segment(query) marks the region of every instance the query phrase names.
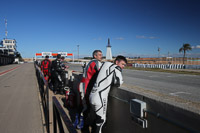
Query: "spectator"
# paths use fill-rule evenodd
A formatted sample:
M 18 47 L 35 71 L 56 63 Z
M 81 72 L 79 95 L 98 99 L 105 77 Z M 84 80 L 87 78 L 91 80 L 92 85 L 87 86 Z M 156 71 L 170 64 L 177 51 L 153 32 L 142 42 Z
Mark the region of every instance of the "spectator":
M 57 59 L 53 61 L 52 62 L 52 68 L 51 66 L 52 74 L 52 78 L 53 90 L 56 95 L 59 91 L 61 93 L 64 91 L 61 91 L 61 88 L 64 87 L 64 84 L 62 80 L 62 75 L 63 71 L 64 71 L 62 67 L 61 56 L 59 53 L 57 56 Z
M 108 99 L 108 96 L 111 86 L 115 85 L 115 86 L 119 87 L 123 82 L 121 73 L 123 68 L 124 68 L 127 63 L 127 61 L 125 57 L 123 56 L 117 56 L 114 62 L 114 64 L 109 62 L 107 62 L 103 63 L 98 75 L 95 83 L 90 94 L 89 99 L 91 105 L 91 109 L 94 111 L 95 115 L 94 122 L 96 126 L 94 129 L 91 129 L 96 133 L 100 133 L 102 132 L 102 128 L 106 120 L 106 115 Z
M 49 60 L 49 56 L 47 56 L 49 55 L 45 56 L 45 58 L 41 63 L 41 70 L 43 73 L 46 80 L 48 81 L 48 80 L 51 75 L 51 61 Z
M 78 113 L 76 114 L 76 118 L 74 123 L 74 127 L 76 127 L 80 129 L 84 127 L 86 128 L 83 130 L 88 130 L 88 123 L 85 123 L 84 125 L 84 120 L 85 122 L 88 114 L 89 108 L 89 95 L 91 91 L 92 87 L 93 87 L 100 68 L 101 66 L 102 54 L 101 50 L 95 50 L 93 53 L 93 60 L 90 61 L 85 68 L 83 73 L 83 77 L 80 83 L 78 88 L 79 90 L 82 104 L 78 104 Z M 79 96 L 78 99 L 80 99 Z

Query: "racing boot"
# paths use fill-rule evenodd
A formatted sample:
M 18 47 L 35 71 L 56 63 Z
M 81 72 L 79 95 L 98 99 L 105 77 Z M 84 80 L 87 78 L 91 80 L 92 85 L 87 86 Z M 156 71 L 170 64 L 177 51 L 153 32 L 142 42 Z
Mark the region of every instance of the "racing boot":
M 83 116 L 80 116 L 80 121 L 78 125 L 77 126 L 78 129 L 82 129 L 84 126 L 84 121 Z
M 73 124 L 74 127 L 76 128 L 79 123 L 79 115 L 80 114 L 76 113 L 75 120 Z

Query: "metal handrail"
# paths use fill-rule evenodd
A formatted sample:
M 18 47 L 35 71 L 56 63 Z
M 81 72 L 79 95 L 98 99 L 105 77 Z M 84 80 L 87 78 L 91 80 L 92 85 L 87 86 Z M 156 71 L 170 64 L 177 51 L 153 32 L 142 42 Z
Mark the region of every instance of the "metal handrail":
M 50 133 L 49 117 L 49 89 L 48 82 L 45 80 L 44 76 L 39 67 L 35 64 L 36 72 L 36 74 L 38 81 L 40 91 L 41 101 L 42 99 L 42 104 L 44 112 L 46 127 L 47 133 Z M 46 86 L 46 88 L 43 87 Z
M 58 122 L 59 131 L 60 133 L 64 133 L 64 130 L 62 122 L 64 122 L 65 127 L 68 129 L 69 133 L 77 133 L 77 132 L 72 123 L 68 117 L 62 106 L 61 106 L 59 102 L 55 96 L 52 97 L 53 105 L 53 125 L 54 133 L 57 133 L 57 124 Z M 63 120 L 61 121 L 61 117 L 62 119 Z

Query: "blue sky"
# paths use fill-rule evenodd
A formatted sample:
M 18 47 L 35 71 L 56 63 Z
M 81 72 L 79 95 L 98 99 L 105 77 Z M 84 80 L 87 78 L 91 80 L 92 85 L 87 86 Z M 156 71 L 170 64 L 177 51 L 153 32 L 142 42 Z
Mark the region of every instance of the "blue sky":
M 44 52 L 51 51 L 56 52 L 61 51 L 65 51 L 69 53 L 74 53 L 75 57 L 77 56 L 77 45 L 80 45 L 79 50 L 80 56 L 90 56 L 95 49 L 101 49 L 104 55 L 106 54 L 107 39 L 110 38 L 113 55 L 121 54 L 127 56 L 158 56 L 158 46 L 161 50 L 160 52 L 163 56 L 168 54 L 168 52 L 172 55 L 183 56 L 177 52 L 184 42 L 191 44 L 195 49 L 188 53 L 188 56 L 200 56 L 200 1 L 198 0 L 8 0 L 1 1 L 0 14 L 0 39 L 5 38 L 5 33 L 4 18 L 6 17 L 8 24 L 8 38 L 13 38 L 17 40 L 17 48 L 23 57 L 34 57 L 36 52 Z

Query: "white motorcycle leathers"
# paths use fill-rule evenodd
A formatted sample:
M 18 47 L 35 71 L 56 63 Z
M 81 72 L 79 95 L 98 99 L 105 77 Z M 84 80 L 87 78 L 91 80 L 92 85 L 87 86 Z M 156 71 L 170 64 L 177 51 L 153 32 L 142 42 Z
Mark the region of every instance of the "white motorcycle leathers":
M 111 86 L 114 85 L 118 87 L 123 83 L 123 81 L 120 67 L 114 64 L 109 62 L 104 62 L 106 63 L 103 63 L 98 75 L 95 83 L 90 94 L 89 98 L 92 109 L 95 111 L 96 115 L 96 132 L 101 133 L 102 127 L 106 120 L 106 114 L 107 108 L 108 96 Z

